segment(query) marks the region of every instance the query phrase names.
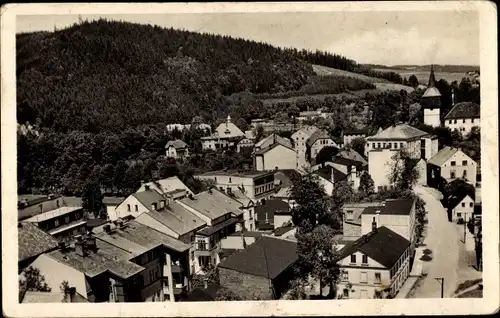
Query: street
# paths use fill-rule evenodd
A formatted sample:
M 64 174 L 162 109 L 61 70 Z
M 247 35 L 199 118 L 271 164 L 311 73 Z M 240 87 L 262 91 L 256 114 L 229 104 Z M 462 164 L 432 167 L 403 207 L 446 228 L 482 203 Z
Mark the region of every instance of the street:
M 412 295 L 412 298 L 437 298 L 441 297 L 441 288 L 440 281 L 434 278 L 444 278 L 444 297 L 451 297 L 456 288 L 458 279 L 460 239 L 455 224 L 448 221 L 447 213 L 434 192 L 430 189 L 420 186 L 416 186 L 414 190 L 426 203 L 427 217 L 428 221 L 427 228 L 427 235 L 424 240 L 425 248 L 433 252 L 429 254 L 432 258 L 431 260 L 423 263 L 424 272 L 428 275 L 424 277 L 422 282 Z

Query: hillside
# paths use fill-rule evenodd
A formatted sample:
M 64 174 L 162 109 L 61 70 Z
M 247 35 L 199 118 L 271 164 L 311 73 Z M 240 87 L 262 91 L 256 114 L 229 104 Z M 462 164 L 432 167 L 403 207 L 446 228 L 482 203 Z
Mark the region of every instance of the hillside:
M 269 45 L 240 39 L 189 32 L 137 24 L 100 20 L 95 22 L 86 22 L 60 31 L 23 34 L 17 36 L 17 78 L 18 121 L 35 123 L 38 119 L 41 125 L 61 132 L 76 129 L 92 132 L 107 130 L 118 131 L 130 126 L 160 123 L 189 122 L 193 116 L 200 115 L 207 121 L 227 115 L 229 104 L 225 97 L 239 92 L 248 91 L 254 93 L 276 93 L 300 90 L 314 74 L 310 65 L 286 52 Z

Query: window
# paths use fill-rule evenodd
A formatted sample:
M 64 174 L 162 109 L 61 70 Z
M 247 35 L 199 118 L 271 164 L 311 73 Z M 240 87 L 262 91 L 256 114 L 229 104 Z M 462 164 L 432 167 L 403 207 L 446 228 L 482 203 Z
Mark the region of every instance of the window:
M 452 120 L 449 120 L 448 123 L 451 124 L 452 122 Z
M 377 148 L 380 148 L 381 147 L 380 143 L 377 143 Z
M 379 273 L 375 273 L 375 284 L 380 284 L 381 282 L 381 274 Z
M 345 270 L 341 272 L 341 279 L 344 281 L 348 281 L 349 275 L 347 274 L 349 274 L 347 270 Z
M 451 166 L 456 166 L 456 162 L 455 161 L 451 161 Z
M 194 251 L 192 251 L 190 252 L 191 260 L 192 261 L 194 261 Z
M 56 200 L 56 205 L 58 209 L 60 205 L 59 203 L 59 200 Z
M 461 213 L 457 213 L 457 217 L 461 218 L 459 217 L 461 217 Z
M 465 121 L 467 120 L 463 119 L 463 123 L 465 123 Z
M 55 219 L 57 220 L 54 220 L 55 227 L 59 226 L 59 220 Z
M 130 212 L 131 210 L 130 204 L 127 204 L 127 211 Z
M 398 144 L 396 143 L 394 143 L 394 148 L 397 149 L 398 148 Z
M 135 212 L 138 212 L 138 205 L 135 205 Z
M 457 122 L 456 118 L 454 121 L 454 124 L 458 123 Z
M 473 207 L 473 203 L 471 203 L 473 202 L 469 203 L 469 207 Z
M 343 289 L 343 297 L 348 298 L 349 296 L 349 290 L 347 289 Z
M 67 216 L 65 218 L 65 223 L 69 223 L 70 222 L 70 218 L 71 217 Z
M 391 149 L 392 147 L 392 143 L 388 143 L 388 148 Z
M 472 118 L 471 121 L 471 123 L 474 123 L 474 118 Z
M 232 181 L 231 177 L 229 177 L 229 183 L 233 182 Z
M 347 210 L 346 213 L 346 219 L 349 220 L 353 220 L 353 210 Z
M 400 148 L 403 148 L 404 147 L 404 143 L 400 143 Z
M 356 255 L 352 254 L 354 255 L 351 255 L 351 263 L 356 263 Z
M 467 176 L 467 172 L 465 169 L 463 172 L 463 177 L 465 178 Z
M 462 202 L 461 205 L 463 207 L 465 207 L 465 203 Z
M 361 272 L 360 275 L 360 283 L 365 283 L 369 282 L 367 280 L 367 272 Z
M 455 177 L 455 171 L 451 171 L 450 174 L 450 178 L 454 179 Z
M 362 255 L 362 263 L 364 264 L 368 264 L 368 259 L 367 255 Z

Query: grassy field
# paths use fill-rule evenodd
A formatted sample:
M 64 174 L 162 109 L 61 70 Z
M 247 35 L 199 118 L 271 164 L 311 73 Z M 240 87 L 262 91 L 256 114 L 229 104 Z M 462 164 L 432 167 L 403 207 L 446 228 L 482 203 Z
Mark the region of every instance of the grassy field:
M 357 78 L 364 81 L 375 84 L 375 85 L 379 91 L 395 90 L 399 90 L 404 89 L 409 93 L 413 91 L 413 88 L 406 86 L 398 84 L 391 83 L 384 79 L 366 76 L 366 75 L 359 74 L 346 71 L 313 64 L 312 66 L 315 73 L 320 76 L 333 75 L 351 77 Z
M 395 69 L 375 69 L 373 70 L 387 72 L 391 71 L 397 73 L 403 77 L 409 78 L 412 74 L 416 76 L 420 84 L 427 85 L 429 77 L 430 72 L 420 71 L 415 71 L 417 72 L 407 70 Z M 440 72 L 435 72 L 436 80 L 445 79 L 449 83 L 455 81 L 459 82 L 465 77 L 470 77 L 466 73 L 462 73 Z

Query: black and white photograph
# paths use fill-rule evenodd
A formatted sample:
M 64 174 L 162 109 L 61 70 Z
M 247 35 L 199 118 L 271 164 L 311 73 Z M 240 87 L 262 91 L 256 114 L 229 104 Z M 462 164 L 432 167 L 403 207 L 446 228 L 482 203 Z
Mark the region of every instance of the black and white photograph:
M 9 304 L 8 316 L 181 316 L 382 314 L 491 314 L 499 307 L 498 194 L 498 113 L 496 65 L 496 8 L 491 2 L 441 2 L 343 3 L 241 3 L 17 5 L 2 6 L 2 168 L 3 304 Z

